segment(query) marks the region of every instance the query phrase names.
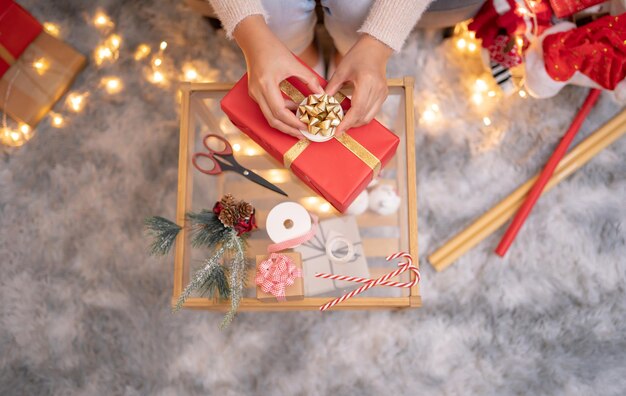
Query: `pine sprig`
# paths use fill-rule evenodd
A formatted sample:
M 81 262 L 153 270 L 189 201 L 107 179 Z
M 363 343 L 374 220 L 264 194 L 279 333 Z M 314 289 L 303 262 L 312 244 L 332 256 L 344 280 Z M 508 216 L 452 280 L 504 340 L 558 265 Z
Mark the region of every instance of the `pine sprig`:
M 202 247 L 213 248 L 224 241 L 231 229 L 224 226 L 216 215 L 210 210 L 203 209 L 200 213 L 188 213 L 187 216 L 191 223 L 191 232 L 192 238 L 191 243 L 193 247 Z
M 154 240 L 150 246 L 150 253 L 153 255 L 165 255 L 170 251 L 178 234 L 181 229 L 177 224 L 160 216 L 153 216 L 145 219 L 144 222 L 146 228 L 149 234 L 153 236 Z
M 192 281 L 188 284 L 179 297 L 173 311 L 178 311 L 183 305 L 186 300 L 194 290 L 200 290 L 209 282 L 214 282 L 210 279 L 214 279 L 216 285 L 219 289 L 219 284 L 223 284 L 226 278 L 218 280 L 220 270 L 215 268 L 222 267 L 220 262 L 226 251 L 234 248 L 237 238 L 236 234 L 233 230 L 228 238 L 211 257 L 205 261 L 205 266 L 194 273 Z M 220 273 L 224 274 L 223 269 Z
M 209 298 L 213 298 L 214 296 L 218 296 L 222 299 L 228 299 L 230 295 L 230 289 L 227 278 L 227 270 L 221 265 L 213 267 L 205 282 L 198 289 L 200 295 Z
M 229 326 L 233 319 L 238 309 L 240 302 L 243 297 L 243 291 L 245 287 L 246 277 L 247 273 L 245 259 L 245 241 L 241 238 L 235 235 L 233 239 L 233 243 L 235 251 L 235 255 L 230 266 L 230 277 L 231 291 L 230 295 L 231 303 L 231 308 L 224 318 L 220 326 L 223 329 Z

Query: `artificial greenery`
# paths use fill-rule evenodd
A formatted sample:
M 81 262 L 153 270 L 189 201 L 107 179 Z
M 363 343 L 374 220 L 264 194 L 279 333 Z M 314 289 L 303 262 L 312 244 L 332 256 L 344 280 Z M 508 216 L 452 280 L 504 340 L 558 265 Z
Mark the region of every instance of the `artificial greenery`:
M 181 293 L 173 310 L 177 311 L 183 306 L 185 301 L 195 291 L 209 298 L 217 297 L 231 300 L 231 308 L 224 318 L 221 327 L 227 327 L 232 321 L 236 313 L 243 295 L 247 273 L 247 268 L 245 258 L 245 250 L 247 233 L 253 230 L 256 226 L 253 206 L 243 201 L 237 201 L 230 195 L 226 195 L 214 206 L 213 210 L 203 210 L 198 213 L 187 213 L 187 219 L 190 224 L 191 243 L 194 248 L 207 248 L 213 251 L 212 255 L 204 261 L 203 266 L 194 273 L 191 281 Z M 150 248 L 151 253 L 162 255 L 169 252 L 181 227 L 163 217 L 155 216 L 144 220 L 148 231 L 154 238 Z
M 181 229 L 177 224 L 160 216 L 154 216 L 145 219 L 144 223 L 148 232 L 155 238 L 150 246 L 150 253 L 154 255 L 165 255 L 170 251 L 178 234 Z
M 191 242 L 192 246 L 197 248 L 204 247 L 212 249 L 219 243 L 225 240 L 227 232 L 229 233 L 230 228 L 224 226 L 215 213 L 210 210 L 203 209 L 198 213 L 187 213 L 187 218 L 191 224 L 191 232 L 192 238 Z

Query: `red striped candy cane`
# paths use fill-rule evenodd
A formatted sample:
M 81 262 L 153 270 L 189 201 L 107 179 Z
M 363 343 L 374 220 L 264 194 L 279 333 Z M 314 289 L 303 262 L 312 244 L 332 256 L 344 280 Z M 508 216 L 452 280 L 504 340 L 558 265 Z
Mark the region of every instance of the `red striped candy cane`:
M 419 282 L 421 278 L 419 268 L 413 264 L 412 258 L 407 252 L 398 252 L 387 257 L 386 260 L 389 261 L 402 257 L 408 261 L 397 264 L 399 268 L 377 279 L 373 279 L 323 273 L 317 273 L 315 277 L 320 278 L 355 282 L 360 283 L 366 283 L 358 288 L 321 306 L 319 310 L 324 311 L 375 286 L 385 286 L 406 288 L 410 288 Z M 400 282 L 388 281 L 392 278 L 409 270 L 415 274 L 415 278 L 409 282 Z

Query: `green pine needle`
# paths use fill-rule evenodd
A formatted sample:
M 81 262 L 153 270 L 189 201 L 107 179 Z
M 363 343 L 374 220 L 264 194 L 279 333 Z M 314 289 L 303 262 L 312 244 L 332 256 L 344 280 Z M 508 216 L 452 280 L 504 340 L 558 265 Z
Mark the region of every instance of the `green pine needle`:
M 160 216 L 153 216 L 145 219 L 144 224 L 149 234 L 153 236 L 154 240 L 150 246 L 150 253 L 153 255 L 165 255 L 170 251 L 178 234 L 181 229 L 181 227 L 171 221 Z
M 247 271 L 245 259 L 245 240 L 233 234 L 233 246 L 235 250 L 235 255 L 230 265 L 230 274 L 231 290 L 230 294 L 231 304 L 231 308 L 224 318 L 220 326 L 223 329 L 227 328 L 234 318 L 239 306 L 240 302 L 243 297 L 243 293 L 245 286 Z
M 219 265 L 213 267 L 211 272 L 208 275 L 204 283 L 199 288 L 199 294 L 208 298 L 213 298 L 214 296 L 218 296 L 222 299 L 228 299 L 230 295 L 230 288 L 227 279 L 227 275 L 223 266 Z
M 216 215 L 210 210 L 203 209 L 200 213 L 188 213 L 187 216 L 191 223 L 191 231 L 192 239 L 191 243 L 193 247 L 201 247 L 214 248 L 219 244 L 224 242 L 230 230 L 230 228 L 224 226 Z

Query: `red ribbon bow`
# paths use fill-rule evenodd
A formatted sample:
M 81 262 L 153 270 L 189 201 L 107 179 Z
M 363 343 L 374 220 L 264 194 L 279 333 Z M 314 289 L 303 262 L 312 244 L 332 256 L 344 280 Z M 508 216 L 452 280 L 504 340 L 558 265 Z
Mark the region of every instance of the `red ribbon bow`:
M 283 254 L 277 253 L 271 253 L 269 257 L 260 263 L 257 269 L 257 273 L 255 279 L 255 283 L 260 286 L 262 291 L 271 294 L 276 297 L 278 301 L 285 301 L 285 288 L 294 284 L 296 278 L 302 277 L 302 270 L 296 266 L 291 258 Z

